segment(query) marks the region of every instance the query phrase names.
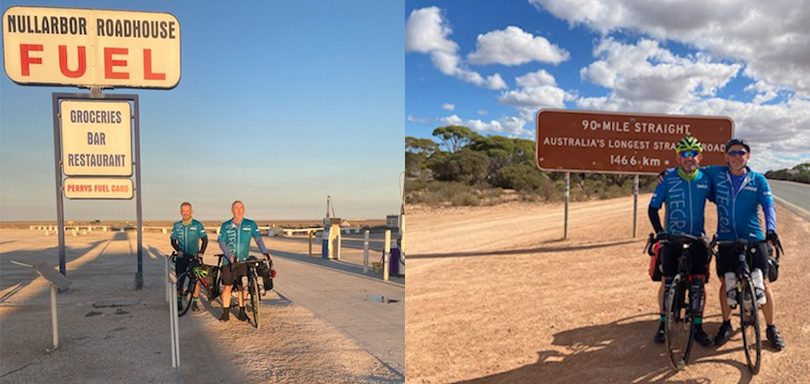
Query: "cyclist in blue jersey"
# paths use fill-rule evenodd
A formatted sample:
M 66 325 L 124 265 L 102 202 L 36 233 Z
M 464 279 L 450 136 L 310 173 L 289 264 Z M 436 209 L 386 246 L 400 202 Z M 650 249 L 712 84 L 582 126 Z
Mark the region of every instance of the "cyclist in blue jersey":
M 742 239 L 761 242 L 748 248 L 748 252 L 752 255 L 754 271 L 752 273 L 757 299 L 762 300 L 763 294 L 766 301 L 762 306 L 767 326 L 766 337 L 777 351 L 784 348 L 785 342 L 774 324 L 774 298 L 768 285 L 763 276 L 767 276 L 768 266 L 768 251 L 765 239 L 775 247 L 780 241 L 776 231 L 776 220 L 774 202 L 770 187 L 765 177 L 761 174 L 753 171 L 746 165 L 750 157 L 750 146 L 742 140 L 733 139 L 726 144 L 725 155 L 728 165 L 707 167 L 704 170 L 712 180 L 715 191 L 718 218 L 717 239 L 723 241 Z M 714 339 L 715 344 L 719 346 L 725 343 L 730 337 L 732 329 L 730 321 L 731 310 L 729 303 L 737 298 L 727 298 L 725 274 L 736 270 L 737 255 L 733 254 L 733 246 L 719 246 L 716 267 L 717 273 L 721 281 L 720 296 L 723 323 Z M 763 208 L 766 232 L 764 234 L 758 215 L 759 206 Z
M 203 224 L 192 218 L 193 210 L 191 203 L 187 202 L 183 202 L 180 207 L 180 213 L 183 219 L 174 223 L 171 231 L 170 240 L 172 246 L 177 254 L 177 258 L 175 264 L 175 271 L 177 276 L 184 272 L 194 257 L 200 257 L 205 251 L 208 243 L 208 239 Z M 193 294 L 192 311 L 199 311 L 198 300 L 199 302 L 199 284 Z M 182 310 L 181 297 L 178 297 L 178 308 Z
M 675 148 L 678 167 L 665 172 L 662 180 L 657 186 L 648 208 L 648 215 L 656 234 L 656 240 L 663 242 L 673 235 L 686 234 L 700 238 L 705 235 L 704 226 L 704 209 L 707 200 L 713 192 L 711 180 L 699 168 L 703 146 L 698 140 L 689 135 L 678 142 Z M 704 346 L 711 346 L 711 339 L 702 328 L 702 319 L 704 303 L 703 289 L 706 279 L 708 256 L 707 245 L 701 241 L 691 241 L 690 250 L 690 270 L 688 271 L 690 284 L 690 302 L 699 304 L 692 308 L 693 313 L 694 339 Z M 672 285 L 672 281 L 678 270 L 678 259 L 682 251 L 672 243 L 662 243 L 661 253 L 662 261 L 663 289 L 659 291 L 659 327 L 654 338 L 655 343 L 663 343 L 665 339 L 665 305 L 663 301 Z M 658 212 L 664 203 L 666 207 L 666 230 L 662 227 Z
M 222 276 L 223 287 L 222 298 L 223 311 L 220 321 L 228 321 L 232 289 L 234 282 L 239 282 L 242 276 L 247 276 L 247 269 L 244 262 L 249 256 L 251 238 L 255 240 L 256 244 L 265 258 L 270 259 L 270 254 L 263 241 L 255 222 L 249 219 L 244 218 L 245 206 L 240 200 L 232 202 L 232 210 L 233 218 L 225 222 L 221 225 L 218 242 L 225 256 L 223 259 Z M 237 319 L 244 321 L 247 317 L 245 311 L 245 303 L 247 294 L 246 287 L 240 287 L 240 291 L 237 295 L 239 308 Z

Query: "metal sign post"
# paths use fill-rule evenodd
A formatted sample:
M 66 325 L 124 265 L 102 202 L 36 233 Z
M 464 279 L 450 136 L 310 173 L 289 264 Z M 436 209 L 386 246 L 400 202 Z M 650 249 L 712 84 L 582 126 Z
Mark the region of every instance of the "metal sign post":
M 633 190 L 634 198 L 633 221 L 633 226 L 632 237 L 635 238 L 637 234 L 637 221 L 638 203 L 639 181 L 639 176 L 637 173 L 634 177 L 634 183 Z
M 133 197 L 131 176 L 134 165 L 137 232 L 137 271 L 135 277 L 136 290 L 143 287 L 142 205 L 141 192 L 139 121 L 139 103 L 137 95 L 112 94 L 103 95 L 96 92 L 97 97 L 87 94 L 53 93 L 55 174 L 57 217 L 59 271 L 66 277 L 64 197 L 80 199 L 129 199 Z M 100 118 L 114 123 L 94 126 L 93 131 L 88 131 L 86 120 L 95 121 Z M 123 101 L 132 113 L 120 113 L 120 105 Z M 110 131 L 109 125 L 116 129 L 126 126 L 126 133 Z M 82 104 L 91 108 L 92 114 L 83 109 Z M 63 180 L 63 175 L 77 176 Z M 113 140 L 126 142 L 123 146 Z M 63 114 L 63 106 L 69 116 Z M 69 133 L 64 132 L 69 126 Z M 94 166 L 96 162 L 103 164 Z M 89 178 L 81 176 L 94 176 Z
M 563 239 L 566 240 L 568 232 L 568 212 L 570 192 L 570 172 L 565 172 L 565 179 L 564 202 L 564 232 Z

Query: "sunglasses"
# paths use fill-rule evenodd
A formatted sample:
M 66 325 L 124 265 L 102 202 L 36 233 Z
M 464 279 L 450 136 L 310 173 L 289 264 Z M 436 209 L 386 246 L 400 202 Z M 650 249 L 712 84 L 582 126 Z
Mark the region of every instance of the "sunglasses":
M 732 151 L 729 151 L 727 154 L 731 157 L 743 156 L 748 153 L 747 152 L 743 150 L 736 150 Z
M 680 158 L 694 158 L 698 156 L 699 152 L 697 151 L 692 150 L 688 150 L 686 151 L 682 151 L 678 154 L 682 157 Z

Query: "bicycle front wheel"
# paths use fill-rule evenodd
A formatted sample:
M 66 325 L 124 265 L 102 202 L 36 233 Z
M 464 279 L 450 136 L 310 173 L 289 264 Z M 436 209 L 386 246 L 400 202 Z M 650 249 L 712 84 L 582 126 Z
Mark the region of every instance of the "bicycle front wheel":
M 251 304 L 254 320 L 254 325 L 258 330 L 260 322 L 259 321 L 260 317 L 259 302 L 260 300 L 258 283 L 254 276 L 251 282 L 250 287 Z
M 665 341 L 671 363 L 674 369 L 678 370 L 682 368 L 686 365 L 691 348 L 693 327 L 691 314 L 689 310 L 690 306 L 688 302 L 688 288 L 686 276 L 683 274 L 678 274 L 674 278 L 670 289 L 666 298 L 667 299 L 665 323 Z
M 182 316 L 187 313 L 191 306 L 196 280 L 192 275 L 187 272 L 183 272 L 177 279 L 178 308 L 178 316 Z
M 751 281 L 747 279 L 743 279 L 739 282 L 742 289 L 740 311 L 740 319 L 744 350 L 748 367 L 752 374 L 758 374 L 761 363 L 761 345 L 758 303 L 757 305 L 754 287 Z

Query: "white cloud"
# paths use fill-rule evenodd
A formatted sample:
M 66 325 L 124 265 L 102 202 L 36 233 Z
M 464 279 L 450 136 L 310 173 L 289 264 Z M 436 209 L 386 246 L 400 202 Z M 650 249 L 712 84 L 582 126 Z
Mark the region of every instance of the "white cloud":
M 488 114 L 488 111 L 481 109 L 480 108 L 477 112 L 478 115 L 483 116 Z
M 442 105 L 441 108 L 446 110 L 448 111 L 452 111 L 455 109 L 455 105 L 451 103 L 446 103 Z
M 565 108 L 566 92 L 557 86 L 555 78 L 545 70 L 528 73 L 516 78 L 516 83 L 520 88 L 503 92 L 498 100 L 501 103 L 513 106 L 519 108 L 526 108 L 536 110 L 546 107 L 555 108 Z
M 569 53 L 540 36 L 534 36 L 518 27 L 509 26 L 505 29 L 493 31 L 478 35 L 475 50 L 466 57 L 472 64 L 499 64 L 512 66 L 525 64 L 533 61 L 557 64 L 569 58 Z
M 406 24 L 406 51 L 429 54 L 434 65 L 443 74 L 456 77 L 466 82 L 492 89 L 506 89 L 506 84 L 500 75 L 496 74 L 485 77 L 474 71 L 465 68 L 458 53 L 459 45 L 447 37 L 453 32 L 441 14 L 440 8 L 434 7 L 428 7 L 412 11 Z
M 611 90 L 610 100 L 602 98 L 581 98 L 577 104 L 584 107 L 597 107 L 609 109 L 632 109 L 662 113 L 676 113 L 683 105 L 701 98 L 712 96 L 738 74 L 742 65 L 714 62 L 710 56 L 702 54 L 685 57 L 676 56 L 666 49 L 660 47 L 656 41 L 644 39 L 633 45 L 625 44 L 606 37 L 594 49 L 594 54 L 599 59 L 580 71 L 582 78 Z
M 526 136 L 533 133 L 524 129 L 526 121 L 519 117 L 515 117 L 511 116 L 496 120 L 485 121 L 478 119 L 471 119 L 465 120 L 455 114 L 438 119 L 442 124 L 449 125 L 461 125 L 483 134 L 495 134 L 513 137 Z
M 763 1 L 757 0 L 688 2 L 684 1 L 600 0 L 530 0 L 531 3 L 572 24 L 581 24 L 606 35 L 617 30 L 637 31 L 660 39 L 677 41 L 692 45 L 717 57 L 729 58 L 746 63 L 745 75 L 762 82 L 774 89 L 793 89 L 802 97 L 810 96 L 810 31 L 807 21 L 810 17 L 810 8 L 805 2 L 785 1 Z

